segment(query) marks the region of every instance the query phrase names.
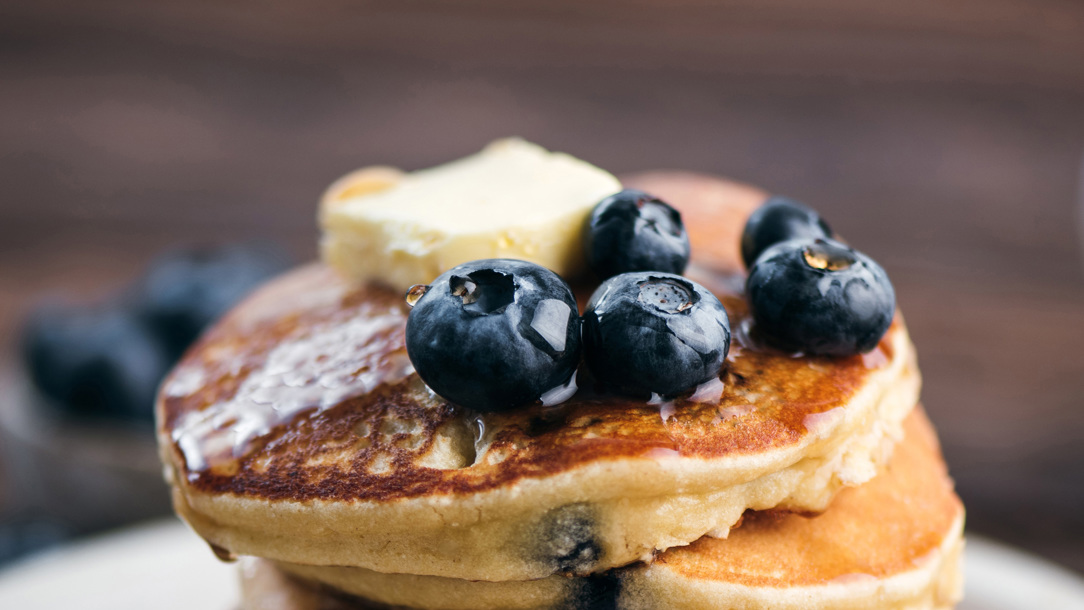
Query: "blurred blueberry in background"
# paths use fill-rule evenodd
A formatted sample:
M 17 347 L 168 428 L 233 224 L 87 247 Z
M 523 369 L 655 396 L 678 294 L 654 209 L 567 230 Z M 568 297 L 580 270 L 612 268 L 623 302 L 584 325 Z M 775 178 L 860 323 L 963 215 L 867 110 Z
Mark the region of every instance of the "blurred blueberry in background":
M 134 287 L 133 299 L 136 313 L 142 318 L 174 359 L 179 357 L 203 330 L 266 279 L 286 269 L 291 263 L 290 259 L 280 248 L 268 243 L 230 245 L 215 249 L 173 251 L 159 257 Z
M 98 304 L 46 303 L 31 314 L 24 329 L 22 347 L 24 362 L 37 389 L 66 414 L 82 417 L 98 417 L 151 422 L 156 389 L 163 377 L 200 333 L 258 285 L 288 267 L 291 259 L 282 249 L 267 242 L 173 251 L 160 255 L 134 283 L 114 298 Z
M 35 311 L 28 321 L 24 336 L 24 358 L 33 383 L 43 394 L 69 414 L 149 420 L 156 387 L 168 369 L 170 359 L 164 346 L 149 330 L 139 317 L 122 305 L 116 304 L 88 306 L 49 304 Z

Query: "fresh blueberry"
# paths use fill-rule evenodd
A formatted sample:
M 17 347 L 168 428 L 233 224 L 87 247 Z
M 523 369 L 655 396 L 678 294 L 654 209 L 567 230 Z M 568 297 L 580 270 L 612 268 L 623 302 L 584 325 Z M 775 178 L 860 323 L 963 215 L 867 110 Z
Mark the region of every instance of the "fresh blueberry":
M 581 341 L 577 305 L 569 286 L 552 271 L 528 262 L 505 259 L 487 259 L 459 265 L 438 277 L 430 286 L 415 286 L 407 296 L 413 304 L 406 327 L 406 344 L 409 356 L 420 377 L 436 393 L 454 403 L 484 412 L 505 410 L 537 401 L 545 394 L 568 383 L 578 365 Z
M 658 198 L 638 190 L 626 189 L 601 201 L 590 214 L 584 234 L 586 259 L 593 272 L 603 279 L 626 272 L 651 271 L 680 274 L 684 271 L 690 257 L 690 243 L 679 212 Z
M 831 238 L 834 234 L 825 221 L 812 209 L 796 201 L 781 196 L 773 196 L 750 215 L 743 232 L 741 244 L 743 260 L 747 269 L 751 268 L 762 252 L 774 244 L 792 239 L 805 238 Z
M 153 263 L 133 291 L 137 310 L 164 343 L 174 357 L 179 357 L 204 329 L 265 280 L 285 269 L 289 264 L 289 258 L 276 248 L 265 243 L 227 246 L 215 249 L 180 251 L 165 254 Z
M 895 308 L 895 292 L 886 272 L 868 256 L 830 239 L 799 239 L 776 244 L 763 252 L 750 271 L 746 285 L 746 291 L 756 326 L 773 343 L 785 349 L 820 355 L 851 355 L 872 350 L 891 324 Z
M 720 301 L 705 288 L 680 276 L 662 273 L 640 272 L 618 275 L 604 282 L 591 297 L 584 314 L 584 347 L 586 364 L 597 379 L 623 392 L 636 395 L 652 393 L 669 396 L 681 393 L 717 376 L 728 353 L 731 335 L 727 313 Z
M 139 318 L 124 308 L 116 305 L 79 308 L 53 305 L 44 307 L 32 314 L 23 332 L 23 357 L 32 380 L 42 393 L 70 412 L 79 415 L 151 420 L 156 388 L 170 366 L 169 356 Z

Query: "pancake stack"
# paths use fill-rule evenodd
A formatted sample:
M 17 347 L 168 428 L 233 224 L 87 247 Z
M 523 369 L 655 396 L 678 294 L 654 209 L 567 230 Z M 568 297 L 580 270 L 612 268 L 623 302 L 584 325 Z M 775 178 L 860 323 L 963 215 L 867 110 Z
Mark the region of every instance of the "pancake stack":
M 268 284 L 227 316 L 190 351 L 162 386 L 158 403 L 159 439 L 176 510 L 222 559 L 242 559 L 245 609 L 420 608 L 951 608 L 959 598 L 963 510 L 947 475 L 932 427 L 918 403 L 920 381 L 913 347 L 899 314 L 874 351 L 846 358 L 787 354 L 763 345 L 751 329 L 738 244 L 745 219 L 766 197 L 758 190 L 713 178 L 673 173 L 637 176 L 625 182 L 663 197 L 682 212 L 692 243 L 692 264 L 685 274 L 717 294 L 730 315 L 734 341 L 719 380 L 675 400 L 642 401 L 582 391 L 556 407 L 538 405 L 499 413 L 477 413 L 445 401 L 420 382 L 406 353 L 404 331 L 409 308 L 398 290 L 348 281 L 320 263 L 300 268 Z

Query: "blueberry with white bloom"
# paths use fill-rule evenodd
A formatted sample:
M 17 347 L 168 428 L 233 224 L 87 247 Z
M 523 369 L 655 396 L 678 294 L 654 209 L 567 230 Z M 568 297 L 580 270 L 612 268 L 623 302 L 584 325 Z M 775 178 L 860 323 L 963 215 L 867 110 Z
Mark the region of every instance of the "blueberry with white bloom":
M 406 325 L 406 344 L 409 357 L 420 377 L 437 394 L 454 403 L 483 412 L 502 411 L 538 401 L 545 395 L 568 384 L 579 362 L 581 339 L 577 304 L 567 283 L 550 270 L 532 263 L 507 259 L 485 259 L 462 264 L 442 274 L 429 285 L 413 287 L 406 297 L 413 306 Z
M 891 324 L 895 309 L 894 289 L 884 269 L 869 257 L 841 243 L 826 239 L 797 239 L 776 244 L 763 252 L 750 271 L 746 285 L 747 296 L 757 329 L 774 344 L 782 348 L 810 354 L 843 356 L 867 352 L 875 347 Z
M 719 300 L 703 286 L 677 275 L 653 272 L 619 274 L 604 282 L 591 297 L 584 314 L 584 346 L 586 363 L 596 378 L 620 392 L 635 395 L 658 394 L 664 396 L 679 394 L 718 376 L 728 353 L 731 335 L 727 312 Z
M 747 269 L 751 269 L 754 263 L 763 251 L 775 244 L 793 239 L 804 238 L 832 238 L 833 232 L 826 222 L 812 209 L 794 200 L 779 196 L 773 196 L 751 214 L 745 225 L 741 241 L 742 258 Z

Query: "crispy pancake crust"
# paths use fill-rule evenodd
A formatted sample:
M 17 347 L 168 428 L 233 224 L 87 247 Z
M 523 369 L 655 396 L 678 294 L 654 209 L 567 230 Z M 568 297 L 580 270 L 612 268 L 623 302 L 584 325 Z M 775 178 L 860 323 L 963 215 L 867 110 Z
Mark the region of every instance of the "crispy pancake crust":
M 628 608 L 682 607 L 692 609 L 727 608 L 949 608 L 963 595 L 960 568 L 964 507 L 953 490 L 933 427 L 920 409 L 905 422 L 905 440 L 898 447 L 885 473 L 860 487 L 843 490 L 827 511 L 813 519 L 778 512 L 752 513 L 727 540 L 704 539 L 664 553 L 638 577 L 638 584 L 626 591 Z
M 443 578 L 384 574 L 355 569 L 301 566 L 248 560 L 242 573 L 248 607 L 269 609 L 257 602 L 270 592 L 292 591 L 308 601 L 281 609 L 297 610 L 321 601 L 341 607 L 385 607 L 378 604 L 451 610 L 498 608 L 588 608 L 592 599 L 609 608 L 872 608 L 949 608 L 959 600 L 963 507 L 953 491 L 931 426 L 920 408 L 905 422 L 906 435 L 884 473 L 860 488 L 843 490 L 825 513 L 813 518 L 773 511 L 748 514 L 727 540 L 706 539 L 659 554 L 651 566 L 637 565 L 592 579 L 552 577 L 536 581 L 492 583 Z M 353 600 L 327 593 L 336 591 L 360 597 Z
M 178 512 L 213 545 L 233 551 L 300 563 L 359 566 L 383 572 L 406 572 L 482 580 L 524 580 L 558 572 L 587 573 L 622 565 L 710 533 L 723 537 L 747 507 L 822 510 L 840 486 L 867 481 L 888 456 L 905 414 L 917 400 L 919 380 L 912 347 L 899 317 L 873 353 L 847 358 L 815 358 L 777 352 L 759 342 L 743 301 L 738 240 L 746 216 L 765 196 L 754 189 L 702 176 L 646 177 L 631 182 L 665 197 L 683 211 L 693 244 L 694 263 L 687 274 L 720 296 L 730 315 L 735 339 L 720 381 L 679 400 L 649 403 L 595 394 L 589 386 L 558 408 L 530 407 L 503 414 L 477 414 L 447 403 L 427 390 L 410 367 L 403 338 L 407 309 L 401 295 L 375 285 L 354 288 L 320 265 L 301 268 L 265 286 L 208 332 L 164 382 L 158 406 L 160 441 Z

